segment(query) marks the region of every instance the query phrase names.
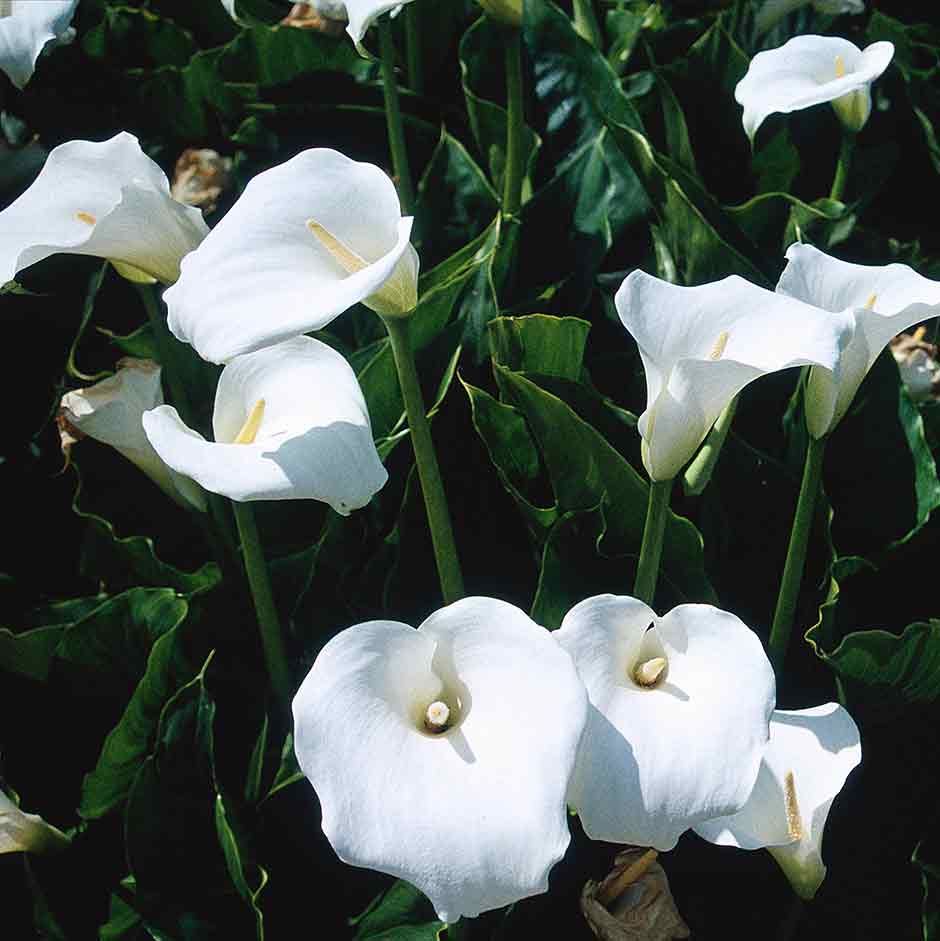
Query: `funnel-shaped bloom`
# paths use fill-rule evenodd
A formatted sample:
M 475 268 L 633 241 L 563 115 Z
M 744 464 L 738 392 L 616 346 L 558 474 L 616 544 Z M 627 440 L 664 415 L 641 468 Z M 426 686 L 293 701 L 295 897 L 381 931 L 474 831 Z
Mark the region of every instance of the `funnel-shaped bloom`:
M 5 72 L 16 87 L 22 89 L 32 77 L 37 58 L 47 44 L 67 37 L 78 0 L 0 0 L 0 69 Z
M 778 862 L 799 896 L 806 899 L 814 897 L 826 874 L 821 852 L 824 829 L 831 805 L 851 772 L 861 761 L 861 749 L 858 729 L 848 712 L 834 702 L 813 708 L 796 711 L 775 711 L 770 724 L 771 736 L 753 792 L 742 810 L 735 815 L 708 821 L 695 827 L 697 834 L 713 843 L 749 849 L 767 848 Z
M 569 841 L 565 795 L 585 720 L 586 696 L 571 659 L 550 635 L 510 603 L 478 596 L 462 600 L 433 613 L 417 630 L 398 622 L 372 621 L 346 629 L 324 647 L 294 699 L 294 742 L 299 764 L 320 797 L 323 830 L 341 860 L 409 880 L 429 897 L 442 921 L 457 921 L 547 890 L 548 871 L 563 855 Z
M 697 287 L 681 287 L 636 270 L 626 278 L 614 299 L 621 321 L 637 342 L 646 374 L 648 400 L 638 423 L 644 464 L 652 480 L 672 480 L 694 453 L 724 408 L 746 385 L 765 374 L 793 366 L 818 364 L 835 372 L 841 350 L 851 337 L 853 320 L 849 312 L 840 317 L 760 288 L 737 276 Z
M 202 357 L 216 363 L 322 327 L 358 301 L 383 314 L 400 315 L 409 312 L 416 304 L 418 258 L 409 241 L 413 218 L 404 217 L 391 179 L 375 165 L 356 162 L 333 150 L 311 149 L 256 177 L 195 253 L 185 259 L 180 280 L 165 294 L 170 328 L 178 338 L 193 345 Z
M 778 292 L 832 312 L 845 311 L 856 321 L 852 338 L 841 354 L 837 369 L 815 368 L 811 371 L 805 398 L 807 424 L 810 434 L 818 438 L 832 431 L 847 411 L 863 378 L 892 337 L 914 324 L 940 315 L 940 283 L 924 278 L 905 265 L 867 266 L 844 262 L 805 244 L 792 244 L 786 254 L 788 262 L 777 285 Z
M 886 70 L 894 54 L 894 45 L 886 41 L 875 42 L 862 50 L 849 41 L 838 37 L 805 35 L 792 38 L 781 47 L 756 53 L 746 74 L 735 88 L 735 99 L 743 106 L 743 128 L 752 141 L 764 119 L 775 113 L 788 113 L 831 101 L 839 118 L 850 131 L 858 132 L 866 122 L 871 109 L 870 84 Z
M 193 481 L 178 474 L 164 463 L 149 442 L 144 431 L 142 419 L 144 412 L 163 404 L 160 366 L 150 360 L 126 358 L 119 361 L 116 374 L 89 387 L 74 390 L 63 396 L 60 405 L 59 420 L 64 442 L 69 443 L 77 438 L 76 434 L 90 437 L 114 448 L 146 474 L 169 496 L 182 505 L 205 511 L 205 494 Z
M 109 258 L 122 273 L 137 280 L 155 279 L 169 283 L 177 279 L 181 258 L 196 247 L 208 231 L 200 211 L 170 198 L 168 179 L 158 165 L 145 155 L 133 135 L 123 132 L 104 142 L 72 141 L 54 148 L 34 183 L 0 215 L 0 283 L 12 280 L 18 271 L 60 251 Z
M 365 505 L 388 479 L 374 446 L 368 412 L 355 374 L 345 359 L 328 345 L 308 337 L 296 338 L 232 360 L 223 370 L 217 388 L 213 418 L 214 443 L 185 425 L 173 407 L 163 405 L 143 415 L 144 430 L 155 450 L 171 468 L 197 481 L 207 490 L 239 501 L 295 499 L 315 499 L 328 503 L 343 516 Z
M 685 604 L 659 618 L 645 603 L 630 597 L 602 595 L 583 601 L 569 611 L 555 637 L 573 658 L 592 703 L 568 797 L 592 839 L 670 850 L 685 830 L 704 820 L 741 809 L 751 793 L 768 738 L 768 725 L 776 697 L 773 672 L 757 636 L 734 615 L 708 605 Z
M 62 848 L 68 845 L 69 837 L 37 815 L 24 813 L 6 794 L 0 791 L 0 854 L 16 852 L 40 853 Z

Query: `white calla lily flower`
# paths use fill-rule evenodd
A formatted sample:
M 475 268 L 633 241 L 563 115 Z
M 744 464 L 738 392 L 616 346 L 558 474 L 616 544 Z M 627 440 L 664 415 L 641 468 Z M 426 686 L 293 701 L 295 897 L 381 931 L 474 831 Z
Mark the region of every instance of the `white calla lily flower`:
M 296 338 L 232 360 L 223 370 L 217 388 L 213 418 L 214 443 L 186 426 L 173 407 L 163 405 L 143 414 L 143 423 L 148 439 L 162 459 L 176 471 L 194 479 L 207 490 L 238 501 L 300 499 L 315 499 L 328 503 L 342 516 L 367 504 L 388 478 L 375 448 L 366 404 L 353 369 L 339 353 L 320 341 L 307 337 Z
M 763 375 L 789 367 L 818 364 L 837 373 L 840 353 L 850 340 L 854 324 L 850 312 L 838 316 L 759 287 L 737 276 L 695 287 L 677 286 L 636 270 L 626 278 L 614 299 L 621 321 L 637 343 L 646 374 L 648 405 L 638 420 L 643 463 L 653 481 L 671 480 L 689 461 L 724 408 L 746 385 Z
M 350 864 L 375 869 L 409 881 L 429 897 L 441 920 L 451 923 L 547 890 L 549 869 L 563 856 L 569 842 L 565 795 L 586 717 L 586 694 L 569 655 L 519 608 L 495 599 L 472 596 L 438 610 L 416 629 L 393 621 L 371 621 L 344 630 L 324 647 L 293 701 L 294 743 L 299 763 L 320 798 L 323 830 L 340 859 Z
M 62 397 L 60 405 L 59 420 L 66 433 L 66 441 L 75 440 L 75 431 L 112 447 L 142 470 L 169 496 L 181 505 L 202 511 L 206 510 L 205 495 L 193 481 L 174 472 L 158 455 L 148 440 L 143 427 L 142 417 L 145 412 L 163 404 L 160 366 L 152 360 L 125 358 L 118 362 L 116 374 L 89 387 L 73 390 Z
M 49 824 L 38 815 L 24 813 L 4 792 L 0 790 L 0 854 L 16 852 L 28 852 L 36 854 L 64 848 L 69 842 L 69 838 L 57 828 Z
M 886 70 L 894 54 L 894 45 L 886 41 L 875 42 L 862 50 L 849 41 L 838 37 L 806 35 L 792 38 L 781 47 L 756 53 L 746 74 L 736 87 L 735 98 L 743 108 L 743 127 L 751 141 L 765 119 L 773 113 L 788 113 L 831 101 L 843 125 L 856 133 L 866 124 L 871 108 L 870 85 Z
M 79 0 L 0 0 L 0 66 L 17 88 L 22 89 L 32 77 L 37 59 L 48 43 L 58 40 L 66 40 L 72 32 L 70 25 Z
M 825 825 L 832 804 L 850 773 L 861 762 L 861 748 L 858 728 L 847 711 L 834 702 L 813 708 L 795 711 L 775 711 L 770 724 L 771 736 L 754 789 L 744 808 L 735 815 L 708 821 L 694 827 L 697 833 L 710 842 L 749 850 L 765 848 L 774 856 L 799 896 L 807 900 L 814 897 L 826 874 L 821 852 Z
M 136 280 L 158 280 L 169 283 L 177 279 L 181 258 L 197 246 L 209 231 L 199 210 L 178 202 L 170 196 L 168 179 L 158 165 L 145 155 L 134 135 L 123 132 L 104 142 L 70 141 L 53 149 L 34 183 L 0 214 L 0 283 L 12 280 L 18 271 L 61 251 L 110 259 L 122 274 Z
M 252 179 L 243 194 L 197 250 L 184 260 L 180 279 L 165 295 L 170 330 L 182 341 L 190 343 L 204 359 L 218 363 L 322 327 L 359 301 L 390 317 L 410 313 L 417 301 L 418 256 L 409 242 L 413 218 L 403 216 L 393 181 L 375 165 L 356 162 L 331 149 L 310 149 Z
M 773 671 L 757 636 L 734 615 L 709 605 L 684 604 L 660 618 L 644 603 L 632 597 L 601 595 L 583 601 L 569 611 L 555 637 L 572 656 L 592 703 L 569 792 L 569 802 L 577 810 L 587 835 L 593 839 L 670 850 L 684 831 L 707 819 L 741 810 L 751 793 L 768 739 L 768 723 L 776 701 Z
M 863 379 L 881 352 L 894 336 L 910 326 L 940 314 L 940 283 L 923 277 L 904 264 L 868 266 L 849 263 L 828 255 L 812 246 L 798 243 L 790 246 L 786 253 L 787 263 L 776 288 L 778 292 L 832 312 L 848 311 L 855 321 L 852 339 L 842 352 L 837 370 L 818 366 L 811 370 L 805 396 L 807 427 L 813 437 L 820 438 L 832 431 L 847 411 Z

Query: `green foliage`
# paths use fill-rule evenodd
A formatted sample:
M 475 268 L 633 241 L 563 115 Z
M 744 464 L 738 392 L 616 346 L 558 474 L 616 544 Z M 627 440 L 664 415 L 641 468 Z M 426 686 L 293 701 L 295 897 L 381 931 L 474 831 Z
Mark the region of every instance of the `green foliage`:
M 940 166 L 940 26 L 934 13 L 881 4 L 862 15 L 834 17 L 806 5 L 758 36 L 755 0 L 595 3 L 604 39 L 597 49 L 574 31 L 569 4 L 527 0 L 522 28 L 525 172 L 520 212 L 501 212 L 507 125 L 502 28 L 468 0 L 415 0 L 424 83 L 411 88 L 404 16 L 393 21 L 407 140 L 418 192 L 412 240 L 421 258 L 420 301 L 409 325 L 470 593 L 503 596 L 555 629 L 571 605 L 597 592 L 630 593 L 649 495 L 636 419 L 646 406 L 642 362 L 611 304 L 614 290 L 635 267 L 688 286 L 735 274 L 772 288 L 795 240 L 864 264 L 909 263 L 927 277 L 940 278 L 940 237 L 929 213 Z M 62 392 L 111 374 L 118 355 L 160 358 L 138 298 L 106 264 L 65 254 L 20 272 L 0 293 L 21 374 L 7 370 L 8 425 L 0 452 L 0 481 L 10 527 L 0 583 L 0 771 L 28 808 L 75 835 L 58 859 L 4 860 L 11 935 L 122 941 L 286 937 L 295 932 L 368 941 L 508 937 L 501 914 L 445 927 L 417 889 L 341 865 L 321 835 L 316 801 L 295 760 L 288 711 L 270 700 L 254 618 L 225 512 L 204 520 L 177 507 L 126 460 L 90 440 L 75 447 L 65 473 L 53 418 Z M 939 938 L 936 725 L 940 700 L 940 621 L 932 582 L 940 545 L 939 404 L 912 402 L 885 351 L 827 446 L 824 479 L 786 672 L 777 679 L 780 707 L 801 708 L 841 695 L 862 728 L 864 761 L 834 805 L 825 851 L 830 876 L 798 926 L 800 938 Z M 255 174 L 315 145 L 391 168 L 377 61 L 359 55 L 347 37 L 281 26 L 288 0 L 237 0 L 237 24 L 217 0 L 81 0 L 73 44 L 45 50 L 25 91 L 2 82 L 0 194 L 6 206 L 30 182 L 55 144 L 131 131 L 167 172 L 185 147 L 212 147 L 233 160 L 233 184 L 208 222 L 213 225 Z M 391 346 L 374 314 L 358 306 L 316 334 L 347 356 L 357 371 L 389 482 L 368 507 L 346 519 L 318 505 L 258 505 L 258 516 L 295 683 L 331 636 L 354 622 L 383 617 L 417 623 L 440 603 L 420 489 Z M 656 610 L 687 601 L 721 603 L 766 638 L 793 513 L 805 440 L 794 370 L 747 387 L 710 483 L 700 497 L 672 494 Z M 750 147 L 733 92 L 756 52 L 812 31 L 896 45 L 893 65 L 873 87 L 873 117 L 859 137 L 844 200 L 828 199 L 840 133 L 827 105 L 769 118 Z M 749 898 L 739 926 L 756 938 L 774 935 L 786 902 L 764 854 L 722 854 L 684 837 L 667 864 L 676 897 L 696 936 L 711 937 L 726 927 L 730 884 Z M 513 909 L 517 935 L 587 936 L 576 899 L 610 861 L 575 830 L 571 850 L 552 875 L 552 892 Z M 179 344 L 181 373 L 201 432 L 209 435 L 217 371 Z

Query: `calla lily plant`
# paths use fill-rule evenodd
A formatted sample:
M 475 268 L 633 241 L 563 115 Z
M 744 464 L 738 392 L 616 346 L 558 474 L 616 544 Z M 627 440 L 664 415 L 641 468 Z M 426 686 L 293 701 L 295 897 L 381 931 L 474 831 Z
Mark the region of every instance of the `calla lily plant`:
M 591 701 L 587 724 L 569 791 L 569 802 L 577 810 L 586 833 L 593 839 L 670 850 L 684 831 L 702 821 L 744 808 L 755 782 L 768 739 L 770 718 L 775 702 L 775 677 L 757 636 L 733 614 L 705 604 L 681 604 L 662 617 L 637 598 L 603 595 L 582 601 L 569 611 L 555 637 L 572 656 Z
M 374 446 L 367 408 L 354 372 L 342 356 L 323 342 L 302 336 L 232 360 L 222 371 L 216 393 L 213 418 L 214 441 L 208 441 L 186 425 L 172 406 L 161 405 L 143 414 L 143 427 L 154 450 L 170 468 L 198 482 L 206 490 L 239 501 L 299 499 L 315 499 L 328 503 L 343 516 L 365 505 L 385 483 L 388 477 Z
M 163 405 L 160 366 L 153 361 L 128 357 L 119 361 L 114 375 L 91 386 L 71 391 L 61 398 L 59 420 L 65 445 L 77 439 L 77 435 L 90 437 L 112 447 L 142 470 L 169 496 L 185 507 L 205 511 L 205 495 L 200 487 L 190 479 L 177 473 L 162 460 L 148 440 L 143 427 L 143 415 L 147 411 Z
M 311 149 L 253 178 L 242 195 L 201 245 L 185 259 L 179 281 L 163 295 L 169 310 L 168 325 L 177 338 L 192 345 L 203 358 L 218 363 L 324 326 L 355 303 L 362 302 L 385 316 L 408 314 L 417 302 L 418 256 L 409 242 L 413 218 L 403 217 L 395 188 L 388 176 L 373 164 L 359 163 L 332 149 Z
M 614 300 L 622 323 L 637 342 L 647 381 L 647 406 L 638 421 L 644 465 L 653 481 L 671 480 L 690 459 L 724 408 L 747 385 L 764 374 L 799 365 L 818 365 L 838 375 L 841 353 L 852 337 L 855 323 L 850 313 L 836 314 L 786 298 L 734 276 L 697 287 L 677 286 L 636 270 L 625 279 Z
M 19 271 L 60 251 L 106 258 L 130 280 L 174 282 L 179 274 L 180 260 L 200 243 L 209 231 L 199 210 L 172 199 L 166 174 L 142 151 L 135 136 L 123 131 L 105 142 L 71 141 L 54 148 L 34 183 L 0 214 L 0 282 L 10 282 Z
M 736 87 L 735 98 L 743 108 L 742 122 L 747 135 L 752 141 L 765 118 L 774 113 L 789 113 L 829 101 L 847 130 L 858 133 L 867 121 L 871 110 L 870 85 L 888 68 L 894 53 L 893 43 L 886 41 L 875 42 L 862 50 L 849 41 L 838 37 L 806 35 L 792 38 L 781 47 L 756 53 L 746 74 Z
M 822 859 L 822 843 L 826 821 L 833 802 L 851 772 L 861 762 L 861 748 L 858 728 L 846 710 L 834 702 L 817 707 L 796 711 L 775 710 L 770 725 L 770 738 L 753 791 L 746 804 L 737 814 L 701 823 L 694 828 L 699 835 L 713 843 L 749 849 L 766 848 L 774 857 L 801 898 L 812 899 L 826 876 L 826 868 Z
M 811 370 L 804 398 L 808 431 L 816 439 L 831 432 L 845 415 L 863 379 L 891 338 L 910 326 L 940 315 L 940 283 L 923 277 L 904 264 L 869 266 L 845 262 L 806 244 L 792 244 L 786 253 L 787 263 L 777 285 L 778 292 L 831 312 L 841 320 L 847 311 L 855 322 L 851 340 L 842 350 L 836 370 L 819 365 Z
M 47 45 L 59 40 L 66 41 L 71 32 L 70 25 L 79 0 L 0 0 L 0 68 L 17 88 L 23 89 L 34 73 L 35 65 L 40 54 Z
M 323 830 L 341 860 L 407 879 L 429 897 L 441 920 L 451 923 L 547 890 L 549 869 L 563 856 L 569 842 L 565 795 L 586 718 L 587 696 L 570 657 L 547 632 L 511 603 L 473 596 L 442 608 L 415 629 L 394 621 L 369 621 L 346 629 L 324 647 L 293 700 L 294 744 L 299 764 L 320 797 Z

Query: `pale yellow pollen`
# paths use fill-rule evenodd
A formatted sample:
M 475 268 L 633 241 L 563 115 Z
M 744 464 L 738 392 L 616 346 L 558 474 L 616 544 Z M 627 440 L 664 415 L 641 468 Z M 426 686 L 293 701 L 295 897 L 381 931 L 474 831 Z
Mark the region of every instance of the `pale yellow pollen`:
M 715 361 L 719 360 L 723 354 L 729 339 L 729 333 L 726 331 L 722 331 L 717 338 L 715 343 L 709 355 L 709 359 Z
M 794 776 L 792 770 L 786 773 L 784 781 L 785 803 L 788 833 L 792 840 L 801 840 L 804 835 L 804 830 L 796 794 Z
M 368 267 L 368 262 L 355 252 L 323 226 L 311 218 L 306 224 L 308 228 L 323 246 L 348 274 L 353 274 Z
M 869 297 L 864 306 L 867 309 L 874 309 L 874 306 L 877 301 L 877 294 L 873 293 Z
M 232 443 L 239 444 L 253 444 L 257 435 L 264 415 L 265 407 L 265 399 L 259 399 L 255 404 L 240 430 Z
M 638 685 L 649 688 L 655 686 L 661 677 L 667 665 L 667 660 L 663 657 L 656 657 L 648 660 L 637 665 L 633 672 L 633 678 Z
M 450 716 L 450 710 L 446 703 L 439 701 L 434 701 L 427 708 L 425 716 L 425 726 L 428 731 L 435 733 L 440 733 L 447 729 Z
M 81 211 L 76 213 L 76 217 L 81 221 L 92 226 L 96 224 L 97 220 L 95 216 L 87 212 Z
M 836 78 L 841 78 L 845 76 L 846 70 L 844 61 L 841 55 L 837 55 L 835 58 L 835 72 Z

